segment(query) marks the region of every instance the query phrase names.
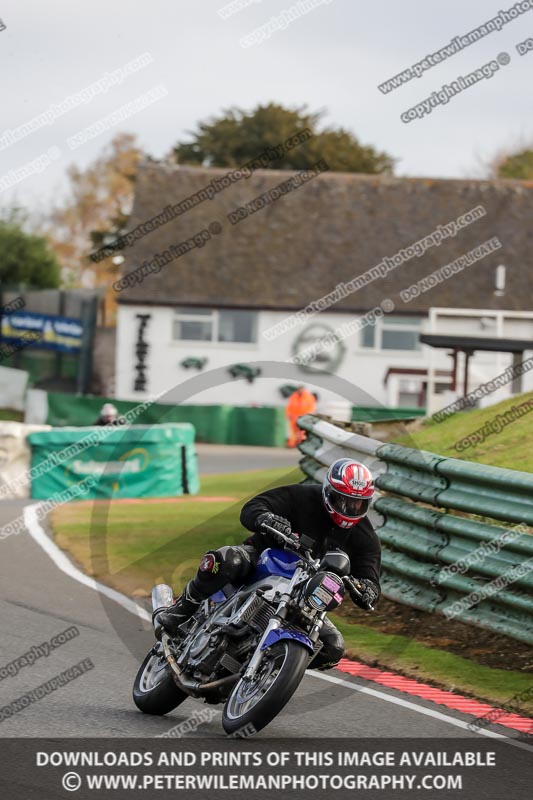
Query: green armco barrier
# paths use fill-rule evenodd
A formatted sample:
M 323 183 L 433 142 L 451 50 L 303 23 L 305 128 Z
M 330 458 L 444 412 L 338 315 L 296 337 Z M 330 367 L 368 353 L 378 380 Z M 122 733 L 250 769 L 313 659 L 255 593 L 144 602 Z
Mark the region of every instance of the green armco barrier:
M 374 471 L 377 490 L 388 493 L 377 497 L 373 508 L 382 518 L 376 529 L 383 545 L 383 594 L 394 601 L 491 630 L 533 645 L 533 537 L 526 527 L 533 525 L 533 474 L 477 464 L 360 436 L 312 415 L 306 415 L 297 421 L 308 437 L 299 447 L 302 454 L 300 466 L 307 482 L 320 482 L 333 458 L 348 456 L 367 464 Z M 492 521 L 509 523 L 506 528 Z
M 444 477 L 439 477 L 435 472 L 435 467 L 443 458 L 443 457 L 426 452 L 391 444 L 381 446 L 377 451 L 377 455 L 389 465 L 387 471 L 376 480 L 376 485 L 381 489 L 406 496 L 419 501 L 435 505 L 436 499 L 440 492 L 446 488 L 447 482 Z
M 380 528 L 380 535 L 398 549 L 415 554 L 421 558 L 430 558 L 439 565 L 439 570 L 460 561 L 467 563 L 469 554 L 484 543 L 492 546 L 486 547 L 482 557 L 473 560 L 472 567 L 479 576 L 495 578 L 522 562 L 526 558 L 533 558 L 533 536 L 519 532 L 431 510 L 391 497 L 380 497 L 375 504 L 376 510 L 386 518 L 386 524 Z M 533 591 L 533 571 L 516 578 L 512 585 Z
M 533 474 L 519 471 L 471 463 L 455 459 L 446 459 L 437 466 L 436 472 L 447 479 L 449 486 L 438 497 L 438 505 L 472 513 L 482 514 L 492 518 L 533 525 Z
M 31 494 L 34 499 L 50 499 L 88 477 L 96 479 L 94 485 L 82 499 L 174 497 L 185 493 L 195 493 L 200 490 L 194 445 L 194 427 L 188 423 L 162 425 L 103 428 L 65 428 L 30 434 L 32 477 Z
M 407 559 L 399 560 L 398 555 L 383 548 L 383 559 L 384 573 L 381 581 L 383 594 L 389 599 L 427 612 L 440 614 L 439 605 L 443 598 L 420 577 L 416 579 L 408 575 L 409 567 Z M 488 607 L 484 608 L 477 606 L 461 612 L 457 617 L 461 622 L 488 629 L 530 644 L 533 642 L 533 627 L 530 614 L 524 614 L 501 606 L 497 608 L 489 603 Z M 449 592 L 447 600 L 449 604 L 461 599 L 462 594 Z
M 363 406 L 353 406 L 351 420 L 359 422 L 387 422 L 397 420 L 403 420 L 426 416 L 426 409 L 417 407 L 405 407 L 391 408 Z
M 196 431 L 196 441 L 205 443 L 247 445 L 284 446 L 286 438 L 286 425 L 284 409 L 276 407 L 247 407 L 224 405 L 175 405 L 159 403 L 153 403 L 139 414 L 136 423 L 145 425 L 175 423 L 191 423 Z M 106 402 L 114 403 L 121 415 L 133 409 L 140 403 L 133 401 L 125 401 L 99 397 L 82 397 L 58 393 L 48 393 L 48 416 L 46 422 L 54 427 L 91 425 L 96 419 L 102 406 Z
M 446 457 L 393 444 L 384 444 L 376 450 L 377 456 L 388 464 L 388 470 L 375 481 L 379 488 L 438 506 L 485 516 L 500 520 L 533 525 L 533 474 L 490 466 Z

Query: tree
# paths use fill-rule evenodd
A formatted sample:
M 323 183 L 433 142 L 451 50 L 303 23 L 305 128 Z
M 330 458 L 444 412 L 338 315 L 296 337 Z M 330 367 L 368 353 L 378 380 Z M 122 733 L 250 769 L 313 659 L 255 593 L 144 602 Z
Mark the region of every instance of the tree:
M 324 113 L 310 113 L 305 107 L 289 109 L 277 104 L 271 103 L 264 106 L 259 106 L 249 113 L 237 107 L 225 110 L 222 116 L 199 123 L 197 132 L 190 132 L 191 142 L 180 142 L 173 148 L 177 163 L 186 164 L 235 168 L 257 157 L 262 151 L 282 143 L 293 134 L 308 127 L 314 135 L 307 142 L 284 152 L 282 156 L 269 162 L 268 168 L 300 170 L 309 168 L 319 160 L 324 159 L 332 171 L 356 172 L 373 174 L 382 173 L 392 173 L 395 159 L 383 152 L 379 152 L 370 146 L 363 146 L 351 132 L 341 128 L 318 131 L 317 126 Z
M 494 161 L 491 168 L 492 176 L 506 179 L 533 180 L 533 149 L 524 149 L 512 154 L 506 154 L 498 156 Z
M 55 288 L 59 286 L 60 278 L 60 271 L 58 262 L 46 238 L 23 229 L 27 218 L 21 210 L 17 208 L 2 212 L 0 219 L 0 284 L 4 287 L 23 285 L 29 288 Z
M 83 170 L 72 164 L 66 172 L 70 183 L 70 192 L 64 203 L 51 211 L 48 221 L 48 231 L 52 246 L 61 264 L 65 284 L 77 285 L 83 282 L 84 268 L 88 269 L 94 285 L 110 283 L 109 272 L 114 270 L 112 262 L 106 259 L 98 265 L 88 264 L 87 258 L 91 251 L 100 246 L 106 235 L 114 237 L 124 231 L 133 204 L 134 186 L 137 164 L 144 154 L 137 143 L 135 135 L 122 133 L 116 136 L 97 159 Z

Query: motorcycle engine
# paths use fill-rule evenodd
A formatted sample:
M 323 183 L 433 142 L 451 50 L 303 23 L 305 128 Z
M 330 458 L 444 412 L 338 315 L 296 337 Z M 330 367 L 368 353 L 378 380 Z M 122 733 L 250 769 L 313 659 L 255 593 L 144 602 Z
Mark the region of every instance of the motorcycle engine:
M 188 653 L 187 662 L 188 666 L 210 675 L 220 660 L 220 650 L 225 648 L 221 640 L 228 638 L 221 634 L 204 632 L 200 632 L 195 639 Z

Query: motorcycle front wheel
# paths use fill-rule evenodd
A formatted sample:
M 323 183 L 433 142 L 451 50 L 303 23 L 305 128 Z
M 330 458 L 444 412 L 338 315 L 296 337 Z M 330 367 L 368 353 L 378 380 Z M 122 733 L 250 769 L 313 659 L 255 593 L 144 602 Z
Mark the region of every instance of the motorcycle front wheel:
M 171 711 L 187 699 L 188 695 L 177 687 L 172 676 L 171 670 L 164 658 L 161 645 L 159 642 L 148 654 L 140 666 L 135 679 L 133 689 L 133 700 L 138 709 L 146 714 L 157 715 L 163 715 Z
M 261 663 L 253 680 L 249 681 L 240 680 L 233 689 L 225 704 L 222 720 L 223 727 L 226 733 L 249 736 L 260 730 L 270 723 L 286 705 L 300 684 L 309 661 L 309 653 L 302 645 L 294 641 L 282 640 L 266 650 Z

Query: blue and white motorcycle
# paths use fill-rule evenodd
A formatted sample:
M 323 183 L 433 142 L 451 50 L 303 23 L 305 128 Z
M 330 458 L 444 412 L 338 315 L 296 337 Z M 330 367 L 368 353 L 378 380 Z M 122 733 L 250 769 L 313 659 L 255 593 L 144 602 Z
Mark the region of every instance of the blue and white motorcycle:
M 255 570 L 242 587 L 227 586 L 203 602 L 193 617 L 182 625 L 178 638 L 171 638 L 156 625 L 157 642 L 148 654 L 137 673 L 133 690 L 134 702 L 143 713 L 161 715 L 174 709 L 188 697 L 201 698 L 209 704 L 225 703 L 222 721 L 225 732 L 238 736 L 252 735 L 270 723 L 285 706 L 299 685 L 310 662 L 322 647 L 319 636 L 326 613 L 341 605 L 347 584 L 353 593 L 358 594 L 357 586 L 349 576 L 350 564 L 348 556 L 340 551 L 327 552 L 321 560 L 313 560 L 308 548 L 313 542 L 307 537 L 285 536 L 270 528 L 284 543 L 285 549 L 268 548 L 262 552 Z M 160 584 L 152 590 L 153 611 L 161 610 L 175 602 L 171 586 Z

